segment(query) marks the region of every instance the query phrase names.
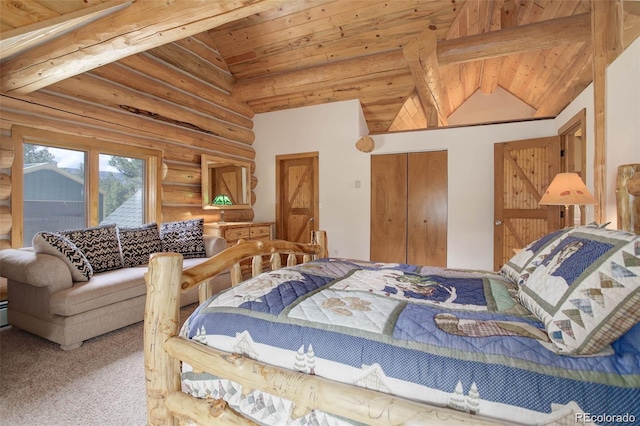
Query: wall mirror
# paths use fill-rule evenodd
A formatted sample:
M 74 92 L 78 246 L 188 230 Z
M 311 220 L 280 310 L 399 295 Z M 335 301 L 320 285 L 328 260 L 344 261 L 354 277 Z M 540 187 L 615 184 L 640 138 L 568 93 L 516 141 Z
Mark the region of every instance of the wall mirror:
M 250 208 L 250 163 L 238 160 L 233 160 L 215 156 L 202 154 L 201 159 L 201 169 L 203 209 L 243 209 Z

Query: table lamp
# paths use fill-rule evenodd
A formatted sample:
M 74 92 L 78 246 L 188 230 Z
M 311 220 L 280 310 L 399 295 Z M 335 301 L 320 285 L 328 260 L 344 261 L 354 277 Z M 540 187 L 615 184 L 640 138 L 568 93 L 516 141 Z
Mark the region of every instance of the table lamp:
M 577 173 L 558 173 L 554 178 L 539 202 L 540 205 L 565 205 L 565 219 L 567 216 L 569 205 L 592 205 L 597 203 L 597 202 Z

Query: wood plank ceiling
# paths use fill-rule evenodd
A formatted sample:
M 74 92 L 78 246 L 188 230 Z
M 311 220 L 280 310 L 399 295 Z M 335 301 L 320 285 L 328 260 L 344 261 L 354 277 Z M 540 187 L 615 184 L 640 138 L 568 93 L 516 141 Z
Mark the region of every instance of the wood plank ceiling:
M 213 81 L 258 113 L 353 99 L 359 99 L 371 134 L 447 125 L 447 118 L 478 90 L 490 95 L 499 86 L 535 110 L 535 117 L 555 116 L 592 81 L 590 20 L 591 0 L 385 0 L 231 0 L 214 3 L 183 0 L 150 3 L 121 0 L 2 0 L 0 14 L 1 90 L 4 95 L 24 95 L 117 60 L 126 65 L 127 56 L 144 51 L 204 81 Z M 639 2 L 623 2 L 625 47 L 640 34 Z

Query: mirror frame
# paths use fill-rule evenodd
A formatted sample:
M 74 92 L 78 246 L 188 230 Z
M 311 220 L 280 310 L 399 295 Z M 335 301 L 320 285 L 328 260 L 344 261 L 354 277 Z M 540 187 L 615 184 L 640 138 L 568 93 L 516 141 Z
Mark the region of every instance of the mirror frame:
M 201 181 L 202 203 L 202 208 L 206 210 L 211 210 L 244 209 L 251 208 L 251 199 L 250 168 L 251 164 L 247 161 L 235 160 L 213 155 L 201 154 Z M 243 190 L 247 203 L 243 204 L 221 205 L 210 205 L 213 197 L 210 193 L 211 186 L 209 169 L 222 166 L 235 166 L 244 168 L 244 186 Z

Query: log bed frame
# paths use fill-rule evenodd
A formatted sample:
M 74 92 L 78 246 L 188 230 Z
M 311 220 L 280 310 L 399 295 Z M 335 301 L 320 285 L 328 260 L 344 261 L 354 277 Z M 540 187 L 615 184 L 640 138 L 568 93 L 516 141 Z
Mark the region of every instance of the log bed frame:
M 190 421 L 199 424 L 226 424 L 243 425 L 256 424 L 235 411 L 221 399 L 199 399 L 181 392 L 180 361 L 188 362 L 197 371 L 202 371 L 237 382 L 248 390 L 258 389 L 294 401 L 292 417 L 296 418 L 316 409 L 369 425 L 427 424 L 432 425 L 494 425 L 503 423 L 447 408 L 437 407 L 383 393 L 333 381 L 316 376 L 288 370 L 253 360 L 242 355 L 224 352 L 178 336 L 180 324 L 179 294 L 230 268 L 233 286 L 243 279 L 239 261 L 252 258 L 252 276 L 262 271 L 262 256 L 270 256 L 272 270 L 281 268 L 280 253 L 287 254 L 287 266 L 296 264 L 296 255 L 303 255 L 303 263 L 314 258 L 327 257 L 326 233 L 317 230 L 312 236 L 312 244 L 302 244 L 276 240 L 270 241 L 241 242 L 223 251 L 208 261 L 183 271 L 181 255 L 173 253 L 156 253 L 151 256 L 146 276 L 147 294 L 144 328 L 144 344 L 147 403 L 147 421 L 150 426 L 185 424 Z

